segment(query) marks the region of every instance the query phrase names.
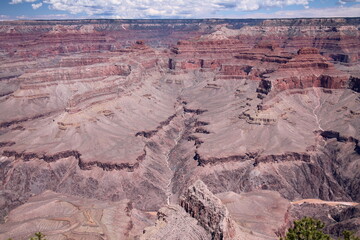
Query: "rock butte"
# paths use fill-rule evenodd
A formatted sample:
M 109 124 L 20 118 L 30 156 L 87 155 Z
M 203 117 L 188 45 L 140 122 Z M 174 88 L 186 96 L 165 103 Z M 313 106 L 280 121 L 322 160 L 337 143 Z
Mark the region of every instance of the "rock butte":
M 293 220 L 303 216 L 316 217 L 326 222 L 328 233 L 337 236 L 346 228 L 360 234 L 360 145 L 360 63 L 360 18 L 324 19 L 238 20 L 116 20 L 36 21 L 0 21 L 0 221 L 0 238 L 26 239 L 38 230 L 51 239 L 277 239 L 283 235 Z

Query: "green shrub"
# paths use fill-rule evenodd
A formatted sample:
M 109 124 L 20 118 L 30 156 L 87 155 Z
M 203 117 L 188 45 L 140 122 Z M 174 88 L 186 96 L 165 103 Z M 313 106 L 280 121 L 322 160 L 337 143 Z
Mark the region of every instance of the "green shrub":
M 37 232 L 36 234 L 35 232 L 35 236 L 30 238 L 29 240 L 47 240 L 45 238 L 45 234 L 44 236 L 41 232 Z
M 301 219 L 294 221 L 293 227 L 288 229 L 288 231 L 286 234 L 285 238 L 280 238 L 280 240 L 332 240 L 329 235 L 328 235 L 323 232 L 323 228 L 325 227 L 325 224 L 319 220 L 314 219 L 309 217 L 305 217 Z M 343 238 L 339 239 L 340 240 L 360 240 L 360 238 L 355 236 L 353 232 L 346 230 L 342 232 Z
M 355 236 L 354 237 L 354 233 L 350 231 L 346 230 L 342 232 L 343 238 L 345 240 L 360 240 L 360 238 Z
M 330 240 L 330 236 L 324 233 L 323 233 L 322 229 L 325 227 L 324 223 L 318 220 L 313 219 L 309 217 L 305 217 L 301 219 L 294 221 L 294 227 L 289 229 L 286 235 L 285 240 Z

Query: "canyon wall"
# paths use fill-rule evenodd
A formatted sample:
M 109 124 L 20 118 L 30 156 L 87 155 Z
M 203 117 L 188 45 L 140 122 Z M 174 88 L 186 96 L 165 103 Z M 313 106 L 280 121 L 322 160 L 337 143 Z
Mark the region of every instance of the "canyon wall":
M 105 203 L 91 216 L 95 223 L 93 230 L 99 238 L 117 239 L 120 235 L 135 238 L 151 239 L 168 234 L 176 238 L 179 232 L 173 227 L 182 222 L 189 222 L 185 231 L 190 240 L 193 232 L 199 239 L 252 236 L 256 239 L 275 239 L 283 235 L 291 220 L 301 215 L 293 203 L 305 199 L 318 199 L 329 202 L 360 202 L 359 142 L 360 136 L 359 54 L 360 40 L 359 36 L 360 18 L 336 18 L 332 19 L 233 20 L 86 20 L 62 21 L 0 21 L 0 220 L 5 224 L 0 233 L 12 237 L 8 226 L 11 222 L 24 229 L 15 217 L 21 207 L 46 197 L 49 204 L 57 199 L 90 209 L 90 205 Z M 224 199 L 246 204 L 242 196 L 257 199 L 272 198 L 269 204 L 279 201 L 283 203 L 277 212 L 265 207 L 259 214 L 273 214 L 277 218 L 273 229 L 254 217 L 255 224 L 248 223 L 242 214 L 249 214 L 235 208 Z M 110 221 L 108 225 L 120 224 L 119 230 L 108 230 L 103 227 L 104 220 L 95 215 L 110 208 L 112 203 L 119 209 L 131 204 L 132 211 L 119 210 L 126 218 L 124 224 Z M 190 189 L 194 185 L 200 192 L 210 196 L 211 204 L 207 204 Z M 327 230 L 336 236 L 343 225 L 329 220 L 334 228 Z M 57 239 L 52 230 L 43 230 L 50 239 Z M 25 239 L 32 233 L 21 230 L 18 237 Z M 342 216 L 348 216 L 339 208 L 331 211 Z M 344 222 L 356 217 L 338 217 Z M 83 213 L 80 208 L 71 218 Z M 79 231 L 72 227 L 69 236 Z M 151 228 L 156 223 L 165 228 Z M 130 227 L 136 220 L 140 225 Z M 320 214 L 310 209 L 309 214 Z M 259 200 L 259 205 L 265 205 L 265 201 Z M 209 211 L 208 206 L 218 206 Z M 259 224 L 264 231 L 257 231 Z M 40 214 L 39 219 L 48 218 Z

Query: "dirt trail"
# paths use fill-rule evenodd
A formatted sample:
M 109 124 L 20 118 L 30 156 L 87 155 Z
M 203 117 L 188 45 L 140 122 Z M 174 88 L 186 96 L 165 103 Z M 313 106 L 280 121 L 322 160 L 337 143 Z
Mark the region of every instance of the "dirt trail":
M 300 205 L 304 203 L 321 204 L 325 204 L 331 206 L 341 205 L 352 206 L 356 206 L 360 203 L 355 202 L 351 202 L 335 201 L 326 201 L 319 199 L 304 199 L 296 201 L 290 203 L 293 204 L 298 204 Z

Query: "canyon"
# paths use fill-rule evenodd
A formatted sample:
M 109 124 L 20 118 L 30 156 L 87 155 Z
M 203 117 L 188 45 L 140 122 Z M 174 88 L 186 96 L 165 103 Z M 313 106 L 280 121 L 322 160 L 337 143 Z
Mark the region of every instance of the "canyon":
M 126 20 L 8 21 L 0 22 L 0 238 L 27 239 L 35 232 L 41 231 L 49 240 L 88 239 L 279 239 L 295 219 L 310 216 L 326 222 L 326 232 L 337 238 L 345 228 L 360 236 L 360 88 L 360 18 L 323 18 L 319 19 L 282 19 Z

